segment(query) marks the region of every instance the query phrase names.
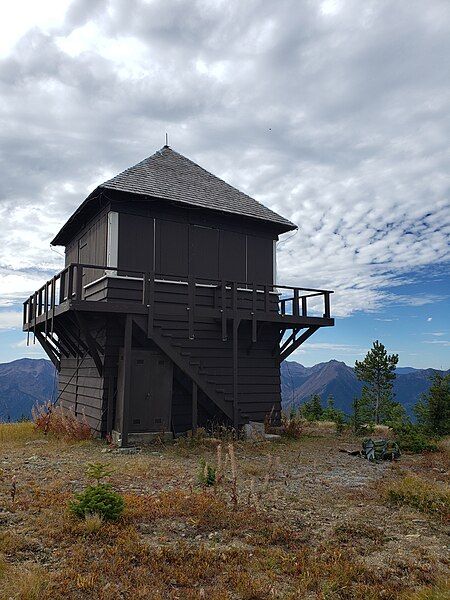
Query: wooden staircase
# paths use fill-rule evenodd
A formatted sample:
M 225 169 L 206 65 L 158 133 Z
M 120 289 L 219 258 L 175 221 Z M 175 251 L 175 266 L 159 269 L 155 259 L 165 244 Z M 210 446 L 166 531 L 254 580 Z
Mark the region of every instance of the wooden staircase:
M 163 353 L 167 355 L 190 380 L 195 383 L 198 387 L 231 423 L 233 419 L 232 369 L 224 367 L 229 371 L 226 378 L 226 382 L 218 380 L 216 376 L 208 371 L 208 361 L 205 355 L 205 343 L 209 343 L 209 349 L 214 351 L 214 357 L 218 356 L 224 364 L 230 360 L 232 350 L 229 342 L 223 342 L 216 333 L 218 339 L 214 340 L 214 329 L 206 328 L 204 332 L 198 329 L 195 340 L 190 340 L 188 336 L 188 328 L 180 328 L 179 320 L 172 323 L 167 320 L 162 321 L 155 319 L 151 333 L 148 334 L 146 317 L 135 316 L 134 321 L 141 331 L 147 335 L 150 340 L 156 344 Z M 240 418 L 244 423 L 245 417 L 242 413 Z

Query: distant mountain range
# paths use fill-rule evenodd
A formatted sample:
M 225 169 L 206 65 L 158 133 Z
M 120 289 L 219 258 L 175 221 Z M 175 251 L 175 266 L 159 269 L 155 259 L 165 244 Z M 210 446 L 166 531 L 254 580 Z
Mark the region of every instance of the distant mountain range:
M 311 367 L 306 367 L 296 362 L 284 361 L 281 368 L 282 380 L 282 398 L 284 407 L 299 406 L 313 394 L 319 394 L 322 398 L 324 406 L 330 393 L 334 398 L 336 407 L 350 415 L 353 396 L 361 394 L 362 384 L 356 378 L 353 368 L 342 362 L 333 360 Z M 20 359 L 9 363 L 0 364 L 0 421 L 16 421 L 23 417 L 30 417 L 32 408 L 37 402 L 41 403 L 51 399 L 57 380 L 52 362 L 42 359 Z M 397 376 L 394 386 L 397 401 L 403 404 L 410 415 L 414 406 L 421 394 L 429 389 L 429 379 L 434 369 L 416 369 L 409 367 L 401 367 L 396 370 Z
M 282 379 L 282 397 L 284 407 L 299 406 L 313 394 L 321 395 L 324 406 L 329 395 L 333 396 L 336 408 L 343 410 L 346 414 L 350 414 L 353 398 L 361 393 L 362 383 L 357 380 L 353 368 L 342 362 L 333 360 L 310 367 L 306 367 L 296 362 L 287 361 L 283 362 L 281 367 Z M 413 413 L 413 408 L 423 392 L 428 390 L 433 369 L 415 369 L 411 367 L 401 367 L 396 369 L 396 379 L 394 383 L 394 391 L 396 400 L 402 404 L 411 417 Z
M 30 417 L 32 408 L 37 403 L 41 403 L 50 400 L 56 383 L 55 370 L 51 362 L 44 359 L 29 359 L 25 358 L 8 363 L 0 364 L 0 421 L 16 421 L 23 417 Z

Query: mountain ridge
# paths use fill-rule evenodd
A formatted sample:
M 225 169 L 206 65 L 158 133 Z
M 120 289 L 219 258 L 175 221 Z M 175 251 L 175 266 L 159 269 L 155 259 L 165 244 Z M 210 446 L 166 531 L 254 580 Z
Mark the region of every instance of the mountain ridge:
M 345 414 L 350 414 L 353 398 L 361 393 L 362 383 L 357 380 L 353 368 L 341 361 L 333 359 L 308 367 L 294 361 L 284 361 L 281 366 L 282 403 L 284 408 L 298 407 L 313 394 L 319 394 L 324 405 L 329 395 L 333 396 L 336 408 L 343 410 Z M 45 359 L 22 358 L 8 363 L 0 363 L 0 421 L 16 421 L 23 417 L 30 418 L 33 405 L 48 401 L 53 397 L 57 382 L 57 374 L 51 362 Z M 417 369 L 410 367 L 399 367 L 394 385 L 394 391 L 396 398 L 405 408 L 409 415 L 413 416 L 413 407 L 423 392 L 428 390 L 430 383 L 429 378 L 435 369 Z
M 319 394 L 324 404 L 329 395 L 333 396 L 336 408 L 343 410 L 345 414 L 350 414 L 353 398 L 360 395 L 363 385 L 356 377 L 354 369 L 343 362 L 333 359 L 324 363 L 319 363 L 311 367 L 306 367 L 294 361 L 284 361 L 281 366 L 282 384 L 282 401 L 285 408 L 293 406 L 298 407 L 313 394 Z M 417 369 L 410 367 L 401 367 L 396 370 L 397 377 L 394 382 L 394 389 L 395 399 L 403 405 L 409 415 L 413 417 L 413 408 L 421 395 L 429 389 L 430 383 L 430 376 L 438 369 Z

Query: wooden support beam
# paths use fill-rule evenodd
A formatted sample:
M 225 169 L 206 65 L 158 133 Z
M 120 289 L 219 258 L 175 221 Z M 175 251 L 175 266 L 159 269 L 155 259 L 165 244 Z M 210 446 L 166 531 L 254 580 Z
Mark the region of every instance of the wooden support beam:
M 237 430 L 239 423 L 239 416 L 238 393 L 238 336 L 240 321 L 240 319 L 233 318 L 233 335 L 232 339 L 233 353 L 233 427 Z
M 91 334 L 88 328 L 84 315 L 77 312 L 75 314 L 80 330 L 84 337 L 89 349 L 89 352 L 96 366 L 98 372 L 100 376 L 102 376 L 103 366 L 102 361 L 100 357 L 96 343 Z
M 132 345 L 132 339 L 133 319 L 131 314 L 127 314 L 125 321 L 123 360 L 123 395 L 122 418 L 122 445 L 125 446 L 128 444 L 128 438 L 130 414 L 131 386 Z
M 301 335 L 294 341 L 281 353 L 280 352 L 279 361 L 280 363 L 284 360 L 293 352 L 316 331 L 320 328 L 317 326 L 311 326 Z
M 114 377 L 114 373 L 110 368 L 108 375 L 108 386 L 107 411 L 106 434 L 111 435 L 113 428 L 114 399 L 115 394 Z
M 299 328 L 294 328 L 292 333 L 285 341 L 279 349 L 280 351 L 281 354 L 289 344 L 290 342 L 294 341 L 296 336 L 299 331 Z
M 198 426 L 198 387 L 196 382 L 192 380 L 192 434 L 196 434 Z
M 67 349 L 70 355 L 71 354 L 76 357 L 79 352 L 78 346 L 75 344 L 68 334 L 66 329 L 62 327 L 58 327 L 55 332 L 58 337 L 59 343 Z
M 325 292 L 324 295 L 324 318 L 330 318 L 330 294 L 329 292 Z
M 36 337 L 46 353 L 58 371 L 60 370 L 60 361 L 58 356 L 52 347 L 47 341 L 43 334 L 37 330 L 35 333 Z

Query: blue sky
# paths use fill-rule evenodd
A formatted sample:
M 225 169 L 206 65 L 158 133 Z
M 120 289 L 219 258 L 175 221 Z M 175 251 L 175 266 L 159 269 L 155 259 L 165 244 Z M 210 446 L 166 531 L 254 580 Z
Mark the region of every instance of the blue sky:
M 262 0 L 193 0 L 184 3 L 153 0 L 17 0 L 2 7 L 0 35 L 0 361 L 43 354 L 36 345 L 27 350 L 20 328 L 22 300 L 62 267 L 61 248 L 51 250 L 48 242 L 96 185 L 150 155 L 163 145 L 166 131 L 173 148 L 299 225 L 298 233 L 285 235 L 278 245 L 278 284 L 336 290 L 331 303 L 337 327 L 316 333 L 292 358 L 309 365 L 335 358 L 353 364 L 377 338 L 400 355 L 401 366 L 448 368 L 450 364 L 450 156 L 447 144 L 450 137 L 450 3 L 446 0 L 395 2 L 380 0 L 285 0 L 273 3 Z
M 443 370 L 450 369 L 450 276 L 443 273 L 438 279 L 434 276 L 435 266 L 428 277 L 427 270 L 414 274 L 418 281 L 414 283 L 392 288 L 391 293 L 404 296 L 403 300 L 387 305 L 381 310 L 370 312 L 359 311 L 349 317 L 337 318 L 334 328 L 320 330 L 298 351 L 293 354 L 291 358 L 307 366 L 333 358 L 353 366 L 355 360 L 363 357 L 376 339 L 382 342 L 390 353 L 397 353 L 399 357 L 399 366 L 411 366 L 417 368 L 434 368 Z M 435 300 L 430 300 L 430 294 L 435 295 Z

